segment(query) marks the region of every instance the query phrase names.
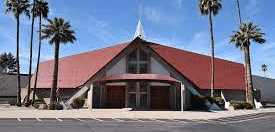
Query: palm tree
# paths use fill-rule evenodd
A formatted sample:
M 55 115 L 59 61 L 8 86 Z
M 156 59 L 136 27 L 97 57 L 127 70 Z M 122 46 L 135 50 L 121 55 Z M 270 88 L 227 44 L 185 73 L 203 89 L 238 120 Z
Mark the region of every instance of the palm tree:
M 250 48 L 251 42 L 255 42 L 256 43 L 261 44 L 265 43 L 264 35 L 265 35 L 258 26 L 250 22 L 251 23 L 245 23 L 241 24 L 239 31 L 234 31 L 234 33 L 231 37 L 230 43 L 233 43 L 236 47 L 241 49 L 244 53 L 245 63 L 245 70 L 247 71 L 245 76 L 247 81 L 246 100 L 249 103 L 254 104 L 253 90 L 252 77 L 251 69 L 250 54 Z
M 45 39 L 49 39 L 49 42 L 50 44 L 55 46 L 54 65 L 53 76 L 51 92 L 50 97 L 50 102 L 49 109 L 53 110 L 54 108 L 55 110 L 56 102 L 56 94 L 58 79 L 58 70 L 59 52 L 60 44 L 63 43 L 65 44 L 69 42 L 72 43 L 76 40 L 75 34 L 73 30 L 71 30 L 71 25 L 62 18 L 55 18 L 52 20 L 48 20 L 48 23 L 50 24 L 44 25 L 43 24 L 42 35 L 43 33 L 42 38 Z
M 31 29 L 30 45 L 30 54 L 29 63 L 29 67 L 28 82 L 27 94 L 26 99 L 25 106 L 29 106 L 30 102 L 30 98 L 31 86 L 31 82 L 32 66 L 32 54 L 33 50 L 32 52 L 33 48 L 33 34 L 35 18 L 33 10 L 32 12 L 32 16 Z M 32 11 L 34 8 L 36 4 L 36 0 L 33 0 Z
M 239 21 L 239 27 L 242 24 L 242 16 L 241 15 L 240 3 L 239 0 L 236 0 L 236 5 L 237 5 L 237 17 L 238 17 L 238 21 Z M 246 89 L 248 88 L 248 84 L 247 84 L 247 81 L 245 77 L 245 87 Z M 247 74 L 247 72 L 245 68 L 245 74 Z M 246 63 L 244 64 L 244 67 L 246 67 Z M 247 91 L 247 90 L 246 91 Z
M 48 2 L 47 2 L 43 0 L 37 0 L 36 2 L 35 9 L 34 7 L 32 11 L 34 14 L 34 16 L 38 16 L 39 18 L 39 42 L 38 53 L 37 57 L 38 57 L 37 61 L 35 77 L 33 91 L 32 104 L 34 104 L 35 100 L 36 89 L 37 87 L 37 82 L 39 71 L 40 56 L 41 52 L 41 46 L 42 40 L 41 36 L 42 22 L 42 18 L 46 19 L 48 16 L 49 11 Z
M 214 95 L 215 75 L 215 53 L 214 51 L 215 47 L 214 37 L 213 24 L 212 17 L 213 15 L 216 16 L 221 8 L 222 8 L 221 0 L 200 0 L 199 2 L 199 6 L 201 14 L 205 16 L 208 15 L 209 19 L 209 23 L 211 38 L 211 97 L 215 96 Z
M 20 77 L 20 69 L 19 52 L 19 48 L 20 44 L 19 40 L 20 26 L 20 16 L 23 14 L 27 15 L 25 16 L 30 16 L 29 10 L 28 9 L 30 5 L 28 0 L 6 0 L 5 3 L 6 9 L 6 13 L 12 13 L 14 16 L 16 20 L 17 25 L 16 27 L 17 31 L 16 38 L 16 59 L 17 65 L 16 63 L 17 71 L 17 102 L 17 106 L 21 106 L 21 94 Z
M 266 73 L 268 70 L 268 66 L 266 64 L 262 64 L 261 68 L 263 72 L 265 77 L 267 77 L 266 74 Z

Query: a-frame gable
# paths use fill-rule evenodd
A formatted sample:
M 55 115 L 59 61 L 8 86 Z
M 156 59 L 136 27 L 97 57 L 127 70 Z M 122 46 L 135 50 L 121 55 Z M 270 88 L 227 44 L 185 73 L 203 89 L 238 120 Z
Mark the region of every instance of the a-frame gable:
M 114 58 L 110 61 L 97 72 L 97 73 L 90 77 L 89 81 L 88 79 L 87 82 L 83 85 L 85 85 L 89 84 L 95 80 L 99 80 L 97 79 L 104 77 L 108 71 L 109 70 L 118 63 L 119 63 L 120 60 L 125 57 L 134 50 L 136 49 L 141 40 L 138 36 L 137 38 L 133 40 L 130 42 L 129 43 L 117 56 L 113 57 Z

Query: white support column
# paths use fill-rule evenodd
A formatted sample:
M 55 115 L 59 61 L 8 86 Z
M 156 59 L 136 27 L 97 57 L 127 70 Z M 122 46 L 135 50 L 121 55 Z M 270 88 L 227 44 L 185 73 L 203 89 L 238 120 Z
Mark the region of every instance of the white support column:
M 181 111 L 184 111 L 185 105 L 185 87 L 182 82 L 181 84 L 180 82 L 181 86 L 180 84 L 181 88 Z
M 88 92 L 88 107 L 91 111 L 92 110 L 93 100 L 92 101 L 93 95 L 93 84 L 90 85 L 90 90 Z

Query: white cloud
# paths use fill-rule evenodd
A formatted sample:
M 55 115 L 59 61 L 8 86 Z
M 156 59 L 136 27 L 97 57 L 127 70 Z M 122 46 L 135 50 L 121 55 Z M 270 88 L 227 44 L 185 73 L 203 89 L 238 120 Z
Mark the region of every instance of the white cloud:
M 161 16 L 160 9 L 155 8 L 147 6 L 147 7 L 144 8 L 144 14 L 146 19 L 155 23 L 158 23 L 162 20 L 160 19 L 164 16 Z
M 154 6 L 145 6 L 143 10 L 144 10 L 142 15 L 149 21 L 153 22 L 155 24 L 165 24 L 167 26 L 173 26 L 182 24 L 182 23 L 185 19 L 185 17 L 181 14 L 176 14 L 173 12 L 168 12 L 166 8 Z
M 111 30 L 111 27 L 108 22 L 107 22 L 103 20 L 101 20 L 91 15 L 90 14 L 87 18 L 87 22 L 88 24 L 86 25 L 94 25 L 91 27 L 89 26 L 85 28 L 87 29 L 85 30 L 89 31 L 87 32 L 101 41 L 106 44 L 107 43 L 109 43 L 109 41 L 115 39 L 114 37 L 117 36 L 113 34 Z

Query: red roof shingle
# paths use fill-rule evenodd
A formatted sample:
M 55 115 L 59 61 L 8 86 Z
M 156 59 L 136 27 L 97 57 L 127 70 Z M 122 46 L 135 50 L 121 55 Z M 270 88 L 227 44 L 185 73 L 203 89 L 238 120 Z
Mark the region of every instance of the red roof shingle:
M 126 48 L 129 43 L 124 43 L 118 45 L 93 51 L 70 56 L 62 58 L 60 58 L 59 65 L 59 73 L 58 88 L 76 88 L 84 84 L 107 64 L 122 51 Z M 194 84 L 201 89 L 210 89 L 210 80 L 211 74 L 210 67 L 211 65 L 209 56 L 203 55 L 174 48 L 157 44 L 149 44 L 149 48 L 150 47 L 165 61 L 173 67 L 190 81 Z M 216 58 L 215 62 L 216 66 L 215 89 L 241 90 L 245 90 L 244 72 L 244 68 L 243 64 L 237 63 Z M 53 60 L 49 61 L 43 62 L 40 65 L 40 69 L 38 79 L 38 88 L 51 88 L 53 65 Z
M 210 56 L 203 55 L 170 47 L 157 44 L 151 44 L 150 47 L 158 54 L 168 63 L 181 73 L 184 76 L 194 83 L 197 86 L 201 89 L 210 89 L 211 67 Z M 216 58 L 215 61 L 215 88 L 218 89 L 226 89 L 245 90 L 244 69 L 244 68 L 243 64 L 233 62 L 221 59 Z
M 80 86 L 84 84 L 90 78 L 94 75 L 109 62 L 117 55 L 126 47 L 127 47 L 128 43 L 122 43 L 124 44 L 120 44 L 113 46 L 97 50 L 83 53 L 66 57 L 62 58 L 59 59 L 59 65 L 58 86 L 60 88 L 75 88 Z M 38 79 L 37 88 L 51 88 L 52 80 L 53 64 L 53 60 L 49 60 L 51 61 L 41 62 L 40 67 Z M 34 82 L 34 81 L 32 81 L 32 87 Z M 34 75 L 32 79 L 33 80 L 35 75 Z

